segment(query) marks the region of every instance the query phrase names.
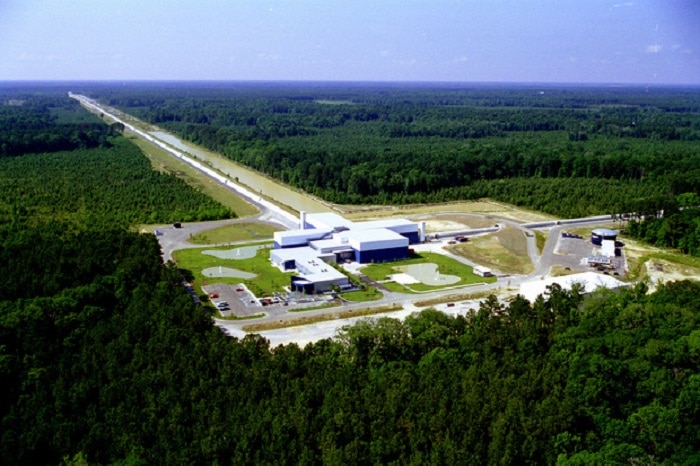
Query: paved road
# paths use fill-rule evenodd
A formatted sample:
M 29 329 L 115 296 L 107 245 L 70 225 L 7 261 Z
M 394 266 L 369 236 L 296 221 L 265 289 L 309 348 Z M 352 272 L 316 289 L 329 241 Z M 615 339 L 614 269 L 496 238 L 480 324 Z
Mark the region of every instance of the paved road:
M 506 284 L 510 287 L 516 287 L 523 283 L 546 275 L 551 267 L 562 262 L 554 253 L 562 229 L 572 225 L 593 225 L 610 223 L 610 216 L 601 216 L 588 219 L 574 219 L 555 222 L 542 222 L 534 224 L 522 224 L 506 219 L 497 219 L 501 223 L 510 225 L 526 233 L 528 254 L 535 268 L 533 274 L 503 277 L 495 283 L 471 286 L 458 289 L 451 289 L 418 295 L 393 292 L 386 292 L 381 300 L 370 303 L 347 303 L 343 305 L 342 310 L 363 309 L 372 306 L 380 306 L 392 304 L 401 304 L 405 310 L 391 315 L 397 317 L 417 310 L 413 301 L 445 297 L 461 293 L 476 293 L 484 291 L 492 291 L 496 292 Z M 254 205 L 260 210 L 260 214 L 251 219 L 240 219 L 184 224 L 180 230 L 168 225 L 159 230 L 163 233 L 159 238 L 164 254 L 165 261 L 172 259 L 172 251 L 183 248 L 196 247 L 187 241 L 190 235 L 221 226 L 242 221 L 256 221 L 277 223 L 287 228 L 297 228 L 297 218 L 272 202 L 262 198 L 245 187 L 203 165 L 191 157 L 150 134 L 140 130 L 121 117 L 121 113 L 101 105 L 85 96 L 69 93 L 70 97 L 74 98 L 91 111 L 100 113 L 124 125 L 130 131 L 187 163 L 214 179 Z M 327 322 L 304 327 L 263 332 L 265 336 L 282 343 L 291 341 L 304 342 L 332 336 L 339 327 L 357 319 Z M 254 322 L 262 322 L 298 318 L 299 315 L 290 316 L 286 309 L 280 307 L 265 309 L 266 316 Z M 217 324 L 230 334 L 241 337 L 244 333 L 240 328 L 252 322 L 248 321 L 229 321 L 217 320 Z M 549 229 L 550 232 L 541 257 L 537 250 L 536 239 L 532 229 Z M 304 311 L 303 316 L 309 316 L 329 313 L 328 308 L 315 311 Z M 455 257 L 459 260 L 474 265 L 464 259 Z M 449 312 L 455 309 L 444 309 Z
M 235 182 L 229 178 L 218 173 L 182 151 L 175 148 L 151 134 L 139 129 L 117 114 L 116 110 L 99 104 L 94 100 L 82 95 L 69 93 L 69 96 L 77 100 L 90 111 L 97 112 L 122 124 L 130 131 L 139 137 L 155 145 L 205 174 L 237 194 L 261 210 L 260 218 L 281 224 L 288 228 L 295 228 L 298 224 L 298 218 L 272 202 L 259 196 L 248 188 Z
M 255 216 L 239 219 L 233 219 L 214 221 L 190 223 L 182 223 L 180 228 L 176 228 L 172 225 L 156 226 L 152 229 L 159 231 L 158 240 L 163 251 L 164 261 L 172 260 L 172 252 L 181 249 L 203 247 L 203 245 L 190 243 L 189 238 L 199 233 L 216 228 L 237 223 L 246 223 L 257 222 L 269 224 L 270 223 L 275 223 L 275 219 L 264 213 Z M 256 241 L 247 240 L 247 241 L 224 243 L 233 245 L 238 244 L 249 244 Z M 285 229 L 288 225 L 281 224 Z

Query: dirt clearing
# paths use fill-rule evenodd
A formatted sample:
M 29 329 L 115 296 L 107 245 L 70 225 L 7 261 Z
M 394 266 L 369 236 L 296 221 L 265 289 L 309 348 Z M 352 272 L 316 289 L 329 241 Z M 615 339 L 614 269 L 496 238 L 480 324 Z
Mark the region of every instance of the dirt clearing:
M 527 274 L 533 272 L 534 268 L 528 255 L 526 237 L 521 231 L 511 227 L 506 227 L 495 234 L 475 237 L 468 242 L 449 246 L 445 248 L 452 253 L 462 256 L 475 263 L 492 269 L 502 274 Z

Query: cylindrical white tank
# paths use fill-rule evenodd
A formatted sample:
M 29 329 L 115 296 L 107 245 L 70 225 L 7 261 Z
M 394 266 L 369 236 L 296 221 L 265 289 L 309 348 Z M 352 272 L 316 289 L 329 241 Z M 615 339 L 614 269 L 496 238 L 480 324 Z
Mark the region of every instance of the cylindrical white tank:
M 420 233 L 420 242 L 423 243 L 426 241 L 426 223 L 424 220 L 421 224 Z
M 304 211 L 300 211 L 300 224 L 299 229 L 303 230 L 305 229 L 306 219 L 306 212 Z

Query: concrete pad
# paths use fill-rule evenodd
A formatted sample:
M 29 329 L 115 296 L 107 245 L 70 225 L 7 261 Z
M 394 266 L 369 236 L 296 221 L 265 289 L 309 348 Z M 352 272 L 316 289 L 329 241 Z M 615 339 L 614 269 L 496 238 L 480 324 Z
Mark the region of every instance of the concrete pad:
M 229 259 L 238 260 L 249 259 L 255 257 L 259 249 L 264 249 L 265 245 L 255 245 L 251 246 L 234 248 L 227 250 L 205 250 L 201 253 L 223 259 Z
M 460 277 L 452 275 L 439 274 L 437 264 L 431 263 L 424 263 L 422 264 L 415 264 L 399 267 L 398 269 L 427 285 L 434 286 L 451 285 L 460 282 Z
M 256 277 L 258 275 L 255 274 L 227 267 L 210 267 L 202 271 L 202 275 L 209 277 L 230 277 L 246 279 L 251 279 Z
M 389 277 L 395 282 L 403 285 L 407 285 L 421 283 L 416 278 L 406 273 L 401 273 L 397 274 L 394 274 Z

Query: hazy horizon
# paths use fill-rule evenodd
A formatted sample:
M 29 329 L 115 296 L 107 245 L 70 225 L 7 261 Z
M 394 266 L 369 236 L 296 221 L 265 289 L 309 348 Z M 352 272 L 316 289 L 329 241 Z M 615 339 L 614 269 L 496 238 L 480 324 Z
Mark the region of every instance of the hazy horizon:
M 109 5 L 89 0 L 74 0 L 70 2 L 5 0 L 0 6 L 0 81 L 112 81 L 310 82 L 552 84 L 644 85 L 700 85 L 700 3 L 691 0 L 641 1 L 594 0 L 582 3 L 565 0 L 437 0 L 433 2 L 387 0 L 289 1 L 154 0 L 143 2 L 128 0 Z

